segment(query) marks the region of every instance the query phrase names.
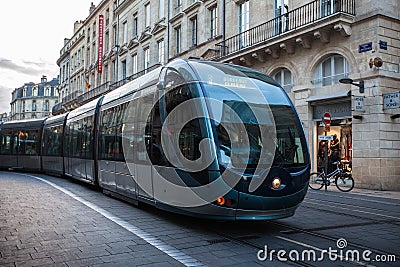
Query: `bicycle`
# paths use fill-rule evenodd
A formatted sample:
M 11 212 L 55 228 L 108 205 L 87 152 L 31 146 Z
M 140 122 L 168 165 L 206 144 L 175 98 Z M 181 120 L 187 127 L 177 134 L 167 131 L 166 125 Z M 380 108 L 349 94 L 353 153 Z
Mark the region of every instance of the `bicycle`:
M 343 192 L 347 192 L 351 191 L 354 187 L 354 180 L 351 174 L 339 168 L 339 161 L 331 163 L 336 165 L 336 169 L 330 173 L 326 174 L 323 167 L 322 172 L 314 172 L 310 174 L 310 179 L 309 186 L 311 189 L 318 190 L 322 188 L 325 184 L 325 191 L 331 183 L 335 183 L 336 187 Z

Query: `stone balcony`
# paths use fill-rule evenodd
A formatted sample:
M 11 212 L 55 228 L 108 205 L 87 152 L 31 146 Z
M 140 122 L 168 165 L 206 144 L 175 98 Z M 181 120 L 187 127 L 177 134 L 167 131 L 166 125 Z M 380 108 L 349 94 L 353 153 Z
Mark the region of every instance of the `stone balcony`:
M 254 59 L 264 63 L 267 56 L 272 56 L 272 58 L 279 58 L 280 51 L 283 50 L 290 54 L 294 54 L 296 45 L 300 45 L 307 49 L 311 48 L 311 44 L 312 38 L 318 39 L 322 42 L 329 42 L 329 36 L 331 31 L 339 31 L 343 36 L 351 36 L 351 26 L 354 22 L 355 16 L 355 0 L 344 0 L 330 1 L 316 0 L 259 25 L 239 34 L 226 39 L 216 44 L 216 51 L 215 60 L 226 62 L 232 62 L 251 66 Z

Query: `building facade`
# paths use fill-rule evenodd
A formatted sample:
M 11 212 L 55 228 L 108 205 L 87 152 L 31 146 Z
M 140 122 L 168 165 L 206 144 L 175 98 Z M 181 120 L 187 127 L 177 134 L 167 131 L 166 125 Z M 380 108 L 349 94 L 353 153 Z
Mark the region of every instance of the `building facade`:
M 47 117 L 52 115 L 52 109 L 54 105 L 58 103 L 58 96 L 59 78 L 55 78 L 48 82 L 46 76 L 42 76 L 41 82 L 36 84 L 32 82 L 26 83 L 21 87 L 15 89 L 12 93 L 10 120 L 18 120 Z
M 7 113 L 7 112 L 0 114 L 0 123 L 3 122 L 8 121 L 8 117 L 9 117 Z
M 73 107 L 73 100 L 78 105 L 117 87 L 136 77 L 156 64 L 162 64 L 178 57 L 195 57 L 237 64 L 254 68 L 272 76 L 281 84 L 295 105 L 306 132 L 314 170 L 321 166 L 324 161 L 322 150 L 325 143 L 317 139 L 326 133 L 321 117 L 328 111 L 332 117 L 330 130 L 325 134 L 339 138 L 339 150 L 336 154 L 352 171 L 357 187 L 385 190 L 400 190 L 400 124 L 399 120 L 400 48 L 400 8 L 396 1 L 350 0 L 316 0 L 312 1 L 286 0 L 259 1 L 253 0 L 195 0 L 187 1 L 175 0 L 139 1 L 127 0 L 111 1 L 104 0 L 96 7 L 91 7 L 90 15 L 81 24 L 81 46 L 85 84 L 81 80 L 72 87 L 70 82 L 64 85 L 80 93 L 71 100 L 60 99 L 59 109 L 53 109 L 53 114 Z M 104 17 L 104 37 L 102 41 L 101 74 L 99 70 L 99 33 L 100 15 Z M 339 79 L 352 78 L 353 84 L 340 83 Z M 59 59 L 61 72 L 65 61 L 64 52 Z M 63 49 L 72 45 L 73 37 Z M 74 76 L 70 72 L 69 79 Z

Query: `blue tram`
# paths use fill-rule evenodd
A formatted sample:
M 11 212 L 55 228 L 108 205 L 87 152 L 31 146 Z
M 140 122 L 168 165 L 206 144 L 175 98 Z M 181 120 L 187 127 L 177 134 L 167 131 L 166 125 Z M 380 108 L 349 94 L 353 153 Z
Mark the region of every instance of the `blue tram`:
M 142 76 L 105 95 L 86 104 L 69 113 L 44 120 L 5 123 L 0 126 L 0 167 L 37 170 L 69 177 L 101 187 L 104 192 L 136 203 L 144 202 L 169 211 L 195 216 L 213 219 L 242 220 L 268 220 L 292 216 L 306 195 L 310 168 L 310 161 L 303 129 L 295 109 L 283 89 L 269 76 L 254 70 L 238 66 L 206 61 L 177 59 Z M 27 152 L 29 147 L 35 152 Z

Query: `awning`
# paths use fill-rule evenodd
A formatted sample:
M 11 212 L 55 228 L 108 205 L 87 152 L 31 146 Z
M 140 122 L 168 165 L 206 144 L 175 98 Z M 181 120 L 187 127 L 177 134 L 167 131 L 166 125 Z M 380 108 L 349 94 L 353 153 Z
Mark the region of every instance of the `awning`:
M 347 91 L 336 92 L 332 94 L 319 95 L 311 96 L 306 99 L 306 102 L 312 102 L 329 100 L 351 96 L 351 91 L 349 90 Z

